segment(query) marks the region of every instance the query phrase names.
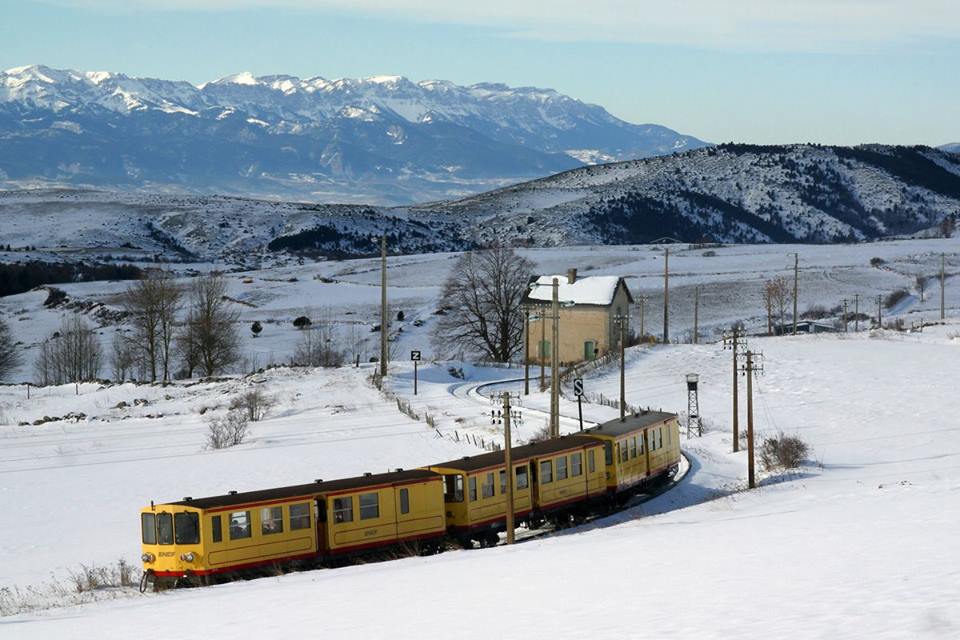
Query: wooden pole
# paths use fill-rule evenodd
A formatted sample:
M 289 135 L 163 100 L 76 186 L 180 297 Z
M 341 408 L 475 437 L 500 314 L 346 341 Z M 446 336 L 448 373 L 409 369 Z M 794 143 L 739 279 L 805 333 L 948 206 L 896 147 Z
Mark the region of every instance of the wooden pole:
M 848 332 L 848 303 L 847 299 L 843 299 L 843 317 L 844 333 Z
M 855 332 L 859 332 L 859 299 L 860 295 L 858 292 L 855 296 Z
M 663 342 L 669 345 L 669 266 L 669 247 L 664 247 L 664 291 L 663 314 Z
M 540 357 L 539 356 L 540 364 L 540 390 L 541 392 L 545 390 L 545 362 L 546 356 L 544 352 L 545 342 L 545 311 L 541 308 L 540 316 L 539 320 L 541 327 Z
M 414 360 L 414 395 L 416 396 L 418 393 L 418 361 Z
M 551 369 L 551 406 L 550 425 L 551 437 L 555 438 L 559 437 L 559 325 L 559 282 L 558 278 L 553 278 L 552 285 L 552 328 Z
M 529 308 L 525 308 L 524 311 L 524 389 L 524 395 L 529 395 L 529 345 L 530 337 L 529 332 L 530 316 L 530 312 Z
M 504 392 L 503 397 L 504 448 L 504 454 L 506 478 L 506 544 L 513 544 L 515 540 L 514 509 L 514 472 L 512 462 L 512 441 L 510 419 L 510 401 L 509 392 Z
M 698 340 L 699 330 L 698 326 L 699 300 L 699 284 L 695 288 L 694 321 L 693 343 L 698 345 Z
M 733 452 L 739 452 L 739 434 L 738 411 L 738 345 L 740 333 L 740 329 L 734 326 L 733 333 L 733 342 L 732 349 L 733 361 L 732 400 L 733 422 Z
M 753 369 L 753 354 L 749 349 L 746 353 L 747 399 L 747 415 L 748 421 L 747 428 L 748 450 L 748 483 L 750 489 L 755 488 L 754 444 L 753 413 L 752 385 Z
M 878 325 L 878 329 L 882 329 L 882 295 L 877 295 L 877 303 L 878 319 L 877 323 Z
M 388 334 L 387 285 L 387 238 L 385 233 L 381 240 L 381 335 L 380 374 L 382 378 L 386 377 L 388 368 L 387 356 L 388 356 L 387 342 Z
M 639 300 L 640 322 L 640 340 L 642 344 L 645 334 L 645 296 L 640 296 Z
M 620 327 L 619 335 L 620 349 L 620 421 L 625 422 L 626 407 L 625 394 L 625 335 L 626 317 L 621 315 L 617 317 Z
M 799 253 L 794 253 L 795 258 L 794 273 L 793 304 L 793 321 L 792 332 L 794 336 L 797 335 L 797 325 L 798 303 L 798 278 L 799 268 L 798 263 L 799 257 Z
M 945 320 L 945 254 L 941 253 L 940 285 L 940 317 L 941 321 Z

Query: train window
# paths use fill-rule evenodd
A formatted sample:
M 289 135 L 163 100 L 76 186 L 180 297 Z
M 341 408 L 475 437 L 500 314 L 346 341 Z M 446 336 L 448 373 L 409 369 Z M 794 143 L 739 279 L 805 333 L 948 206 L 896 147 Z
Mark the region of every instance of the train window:
M 623 464 L 623 462 L 627 462 L 628 458 L 628 448 L 627 443 L 628 442 L 625 441 L 618 443 L 618 446 L 620 454 L 620 460 Z
M 162 545 L 172 545 L 174 541 L 172 516 L 168 513 L 161 513 L 157 515 L 157 529 L 158 543 Z
M 632 437 L 629 442 L 629 446 L 630 458 L 637 458 L 637 437 Z
M 556 478 L 558 481 L 566 479 L 568 477 L 567 468 L 567 460 L 566 456 L 562 456 L 555 459 L 556 471 Z
M 667 430 L 667 445 L 671 445 L 672 443 L 672 429 L 668 427 Z
M 595 473 L 596 469 L 595 456 L 595 451 L 596 450 L 592 449 L 588 451 L 588 470 L 590 474 Z
M 505 495 L 507 491 L 506 482 L 506 470 L 500 470 L 499 473 L 500 495 Z
M 334 522 L 336 523 L 353 522 L 353 502 L 352 497 L 345 497 L 343 498 L 335 498 L 333 505 Z
M 463 501 L 463 476 L 459 474 L 450 474 L 444 476 L 444 501 L 447 503 Z
M 576 477 L 582 475 L 582 452 L 578 452 L 571 455 L 570 460 L 570 465 L 571 469 L 570 473 L 571 477 Z
M 475 476 L 469 477 L 469 501 L 473 502 L 477 500 L 477 480 Z
M 266 507 L 261 509 L 260 517 L 261 521 L 261 531 L 262 535 L 269 535 L 283 532 L 283 528 L 282 507 L 277 506 L 275 507 Z
M 493 497 L 495 494 L 494 473 L 491 472 L 486 474 L 486 478 L 481 488 L 482 490 L 482 498 L 488 498 Z
M 174 515 L 175 531 L 176 544 L 197 544 L 200 542 L 199 537 L 199 514 L 195 512 L 179 512 Z
M 310 528 L 310 507 L 309 503 L 303 503 L 301 504 L 294 504 L 289 506 L 290 529 L 295 530 L 306 529 Z
M 153 513 L 142 513 L 141 517 L 142 525 L 142 540 L 143 544 L 155 545 L 157 542 L 156 517 Z
M 604 445 L 605 453 L 605 463 L 608 467 L 613 464 L 613 460 L 612 441 L 605 441 Z
M 517 489 L 523 489 L 529 487 L 528 471 L 528 467 L 525 465 L 516 468 L 516 485 L 515 485 Z
M 409 491 L 406 487 L 399 490 L 400 506 L 400 514 L 407 514 L 410 512 L 409 495 Z
M 552 482 L 552 462 L 549 460 L 540 462 L 540 484 L 547 484 Z
M 638 439 L 638 453 L 643 454 L 645 450 L 645 436 L 642 432 Z
M 250 538 L 252 534 L 250 523 L 251 521 L 249 510 L 230 513 L 230 540 Z
M 212 541 L 218 543 L 222 541 L 222 523 L 221 516 L 217 515 L 215 516 L 211 516 L 210 521 L 211 525 Z
M 379 518 L 380 513 L 379 512 L 379 493 L 368 493 L 359 495 L 359 503 L 360 519 L 362 520 Z
M 648 430 L 645 435 L 648 442 L 648 446 L 650 451 L 652 452 L 656 450 L 656 444 L 655 439 L 654 432 Z
M 662 427 L 659 427 L 657 431 L 657 436 L 658 448 L 662 448 L 663 446 L 663 431 Z

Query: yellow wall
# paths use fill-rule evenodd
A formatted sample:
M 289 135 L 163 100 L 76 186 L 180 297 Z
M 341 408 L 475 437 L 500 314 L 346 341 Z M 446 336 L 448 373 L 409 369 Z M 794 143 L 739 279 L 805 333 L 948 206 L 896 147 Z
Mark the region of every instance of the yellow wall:
M 560 309 L 558 325 L 560 349 L 558 354 L 561 364 L 566 365 L 583 361 L 585 353 L 585 342 L 593 340 L 598 348 L 598 356 L 602 356 L 618 345 L 619 328 L 612 320 L 619 306 L 622 313 L 629 314 L 630 307 L 625 290 L 621 287 L 617 291 L 613 303 L 608 307 L 592 305 L 583 305 Z M 541 307 L 548 318 L 541 320 L 531 320 L 529 325 L 528 346 L 531 362 L 541 362 L 540 343 L 543 332 L 546 342 L 552 342 L 552 333 L 553 321 L 549 318 L 550 304 Z M 548 353 L 544 364 L 550 365 L 550 357 Z M 630 328 L 629 321 L 625 331 L 629 336 Z

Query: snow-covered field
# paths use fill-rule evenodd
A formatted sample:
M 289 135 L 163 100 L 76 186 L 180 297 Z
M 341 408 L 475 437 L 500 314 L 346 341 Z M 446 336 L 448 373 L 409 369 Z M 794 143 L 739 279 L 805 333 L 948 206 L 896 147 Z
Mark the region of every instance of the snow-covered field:
M 20 638 L 110 638 L 142 633 L 177 638 L 277 637 L 295 634 L 335 638 L 490 637 L 705 638 L 956 638 L 960 632 L 960 569 L 953 550 L 960 535 L 960 405 L 955 381 L 960 373 L 960 321 L 914 333 L 889 332 L 750 339 L 750 347 L 765 354 L 765 374 L 755 382 L 757 437 L 783 432 L 801 436 L 813 449 L 808 463 L 794 475 L 763 475 L 760 489 L 746 492 L 746 453 L 731 453 L 730 353 L 713 344 L 633 348 L 627 357 L 628 402 L 685 411 L 684 373 L 701 374 L 700 407 L 710 429 L 702 438 L 683 441 L 693 467 L 680 485 L 653 501 L 590 525 L 519 545 L 298 574 L 202 589 L 140 595 L 124 593 L 115 601 L 40 610 L 0 619 L 1 635 Z M 0 588 L 25 588 L 85 564 L 137 559 L 137 508 L 148 502 L 419 465 L 478 451 L 463 436 L 497 437 L 478 385 L 522 376 L 522 369 L 463 366 L 464 380 L 451 375 L 447 361 L 421 366 L 418 396 L 412 397 L 412 372 L 407 362 L 396 363 L 386 388 L 437 419 L 437 430 L 400 414 L 393 400 L 368 384 L 369 366 L 331 370 L 276 369 L 252 376 L 196 385 L 79 387 L 35 389 L 29 402 L 23 386 L 0 387 L 0 483 Z M 251 274 L 253 284 L 234 283 L 238 295 L 259 301 L 243 318 L 283 318 L 246 346 L 277 353 L 296 337 L 288 321 L 303 308 L 327 307 L 342 322 L 354 315 L 375 323 L 377 273 L 369 260 L 294 269 L 298 283 L 281 282 L 285 273 Z M 801 247 L 801 309 L 861 293 L 864 298 L 907 285 L 917 271 L 933 275 L 942 250 L 956 270 L 958 242 L 932 240 L 845 247 Z M 678 292 L 702 283 L 708 327 L 760 316 L 759 281 L 788 266 L 785 247 L 726 247 L 705 258 L 702 250 L 680 251 L 670 257 Z M 401 346 L 427 349 L 426 330 L 450 256 L 413 256 L 393 261 L 394 298 L 408 311 Z M 654 295 L 662 261 L 651 248 L 604 248 L 530 251 L 545 273 L 577 265 L 583 273 L 634 274 L 641 289 Z M 255 386 L 277 397 L 279 404 L 242 446 L 218 452 L 203 449 L 205 422 L 243 389 Z M 0 300 L 5 315 L 19 304 L 32 321 L 14 324 L 43 331 L 55 316 L 26 295 Z M 542 395 L 523 399 L 524 420 L 515 437 L 522 441 L 541 425 Z M 618 371 L 605 368 L 586 377 L 587 392 L 617 396 Z M 923 303 L 913 300 L 899 310 L 907 318 L 933 318 L 938 292 Z M 88 419 L 18 428 L 15 423 L 80 410 Z M 75 296 L 110 296 L 101 282 L 65 287 Z M 947 280 L 948 315 L 954 316 L 960 289 L 953 277 Z M 610 420 L 615 410 L 585 404 L 585 419 Z M 680 296 L 674 311 L 674 334 L 690 324 Z M 873 255 L 888 261 L 882 270 L 868 266 Z M 646 320 L 657 330 L 656 303 Z M 564 401 L 561 413 L 575 415 L 575 405 Z M 336 281 L 324 284 L 312 279 L 317 272 Z

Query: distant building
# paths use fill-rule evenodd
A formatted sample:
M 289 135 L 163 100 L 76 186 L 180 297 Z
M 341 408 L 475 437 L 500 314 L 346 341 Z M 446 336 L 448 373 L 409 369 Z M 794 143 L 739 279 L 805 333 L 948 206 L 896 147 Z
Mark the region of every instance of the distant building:
M 797 334 L 812 333 L 833 333 L 838 331 L 838 328 L 833 324 L 827 322 L 807 320 L 799 320 L 797 323 Z M 793 331 L 793 326 L 792 322 L 788 322 L 781 325 L 777 324 L 773 326 L 774 335 L 780 336 L 783 335 L 792 335 Z
M 530 310 L 531 316 L 528 345 L 531 362 L 550 362 L 552 355 L 552 322 L 551 318 L 552 282 L 555 277 L 559 280 L 558 297 L 561 303 L 566 303 L 559 311 L 559 361 L 565 365 L 593 359 L 606 353 L 618 345 L 619 327 L 613 320 L 619 314 L 627 315 L 626 335 L 630 334 L 629 317 L 633 297 L 621 276 L 591 276 L 578 278 L 576 269 L 569 269 L 566 275 L 532 276 L 530 287 L 522 302 Z

